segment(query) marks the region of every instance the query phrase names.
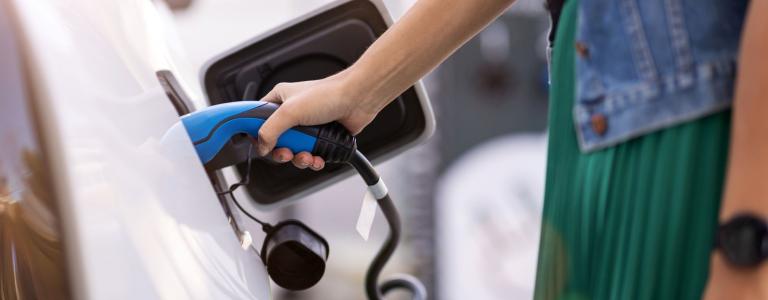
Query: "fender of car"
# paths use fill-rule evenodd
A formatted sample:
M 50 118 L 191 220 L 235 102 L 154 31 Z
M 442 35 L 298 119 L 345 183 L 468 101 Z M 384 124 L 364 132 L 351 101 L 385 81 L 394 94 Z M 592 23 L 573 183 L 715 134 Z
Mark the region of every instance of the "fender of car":
M 185 63 L 175 46 L 171 21 L 149 0 L 4 0 L 0 2 L 0 89 L 4 90 L 0 108 L 0 295 L 5 299 L 270 299 L 269 279 L 257 252 L 258 245 L 243 243 L 237 217 L 216 190 L 226 184 L 223 176 L 206 174 L 187 135 L 164 136 L 184 112 L 194 110 L 197 106 L 237 100 L 242 88 L 237 81 L 261 80 L 260 92 L 281 81 L 306 80 L 328 75 L 351 63 L 392 22 L 381 2 L 357 0 L 332 2 L 308 14 L 287 19 L 284 24 L 214 57 L 201 72 L 201 82 L 191 81 L 184 74 Z M 431 133 L 434 122 L 429 104 L 420 84 L 403 94 L 366 136 L 361 136 L 361 147 L 380 161 L 421 141 Z M 316 177 L 260 166 L 255 170 L 295 182 L 292 189 L 266 185 L 248 187 L 251 201 L 264 208 L 283 205 L 344 176 L 344 170 L 330 169 Z M 204 99 L 189 99 L 187 91 L 198 83 L 208 96 Z M 271 65 L 272 75 L 263 69 Z

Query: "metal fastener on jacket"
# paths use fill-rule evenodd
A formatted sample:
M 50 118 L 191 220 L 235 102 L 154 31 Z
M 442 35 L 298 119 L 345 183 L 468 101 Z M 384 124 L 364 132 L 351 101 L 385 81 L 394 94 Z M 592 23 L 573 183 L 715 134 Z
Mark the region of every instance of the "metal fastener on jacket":
M 605 115 L 599 113 L 591 116 L 591 127 L 593 131 L 597 134 L 602 136 L 606 133 L 608 125 L 607 119 Z
M 589 56 L 589 49 L 587 45 L 585 43 L 581 42 L 576 42 L 575 44 L 575 48 L 577 52 L 577 53 L 581 58 L 585 58 Z

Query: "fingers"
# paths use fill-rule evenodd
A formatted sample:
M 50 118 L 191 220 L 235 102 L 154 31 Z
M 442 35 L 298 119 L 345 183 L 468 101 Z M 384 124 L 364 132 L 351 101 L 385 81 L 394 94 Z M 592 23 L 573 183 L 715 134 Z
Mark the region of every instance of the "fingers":
M 313 164 L 313 157 L 310 153 L 306 152 L 301 152 L 297 154 L 296 154 L 293 159 L 292 161 L 295 167 L 296 167 L 300 169 L 305 169 Z
M 260 129 L 257 146 L 257 152 L 262 156 L 266 156 L 274 147 L 280 135 L 285 131 L 298 124 L 298 120 L 290 114 L 286 113 L 288 109 L 281 105 L 265 122 Z M 278 83 L 270 92 L 261 99 L 263 101 L 278 103 L 282 103 L 288 86 L 286 83 Z M 284 162 L 292 159 L 293 154 L 288 151 L 288 153 L 281 151 L 278 154 L 285 154 L 287 159 Z M 277 162 L 280 157 L 273 157 Z
M 290 161 L 294 158 L 294 156 L 291 150 L 287 148 L 277 148 L 279 149 L 275 149 L 272 153 L 272 156 L 273 160 L 279 163 L 284 163 Z
M 270 92 L 261 99 L 263 101 L 278 103 L 278 104 L 284 102 L 281 100 L 283 100 L 281 95 L 283 94 L 282 92 L 284 89 L 284 84 L 280 83 L 275 86 Z
M 325 164 L 324 160 L 320 157 L 319 156 L 315 156 L 314 158 L 313 156 L 313 162 L 310 168 L 316 171 L 322 170 L 324 168 Z
M 280 135 L 287 130 L 294 126 L 298 125 L 298 120 L 289 113 L 288 114 L 287 104 L 281 106 L 267 119 L 259 130 L 258 139 L 258 154 L 265 157 L 274 147 Z
M 279 163 L 284 163 L 292 160 L 293 165 L 300 169 L 304 169 L 309 168 L 316 171 L 322 170 L 324 168 L 325 164 L 324 160 L 318 156 L 313 156 L 308 152 L 302 152 L 296 155 L 293 154 L 290 149 L 286 148 L 276 148 L 272 153 L 272 159 Z
M 313 170 L 318 171 L 324 168 L 325 163 L 323 159 L 317 156 L 313 156 L 308 152 L 302 152 L 295 155 L 292 161 L 295 166 L 300 169 L 304 169 L 309 168 Z

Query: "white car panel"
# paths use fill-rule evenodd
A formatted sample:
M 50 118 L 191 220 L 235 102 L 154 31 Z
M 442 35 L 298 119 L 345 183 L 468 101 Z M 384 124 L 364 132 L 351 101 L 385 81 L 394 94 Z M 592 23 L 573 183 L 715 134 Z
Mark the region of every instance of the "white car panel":
M 231 227 L 185 132 L 178 131 L 163 138 L 178 117 L 154 74 L 161 69 L 175 70 L 174 53 L 168 48 L 163 27 L 166 22 L 155 10 L 151 0 L 94 1 L 82 0 L 13 0 L 12 5 L 25 52 L 37 111 L 52 166 L 51 173 L 60 201 L 73 287 L 76 299 L 269 299 L 269 281 L 256 252 L 251 249 L 243 250 Z

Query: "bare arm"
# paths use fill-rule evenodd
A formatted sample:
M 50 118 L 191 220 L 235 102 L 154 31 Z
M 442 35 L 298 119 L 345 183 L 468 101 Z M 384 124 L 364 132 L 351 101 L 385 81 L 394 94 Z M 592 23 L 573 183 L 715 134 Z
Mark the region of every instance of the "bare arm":
M 351 79 L 356 84 L 370 88 L 365 90 L 362 98 L 368 107 L 377 111 L 434 68 L 468 40 L 504 11 L 513 2 L 510 0 L 422 0 L 417 2 L 409 12 L 374 44 L 352 68 Z
M 743 36 L 734 103 L 729 164 L 720 220 L 724 221 L 741 212 L 750 212 L 768 219 L 768 137 L 768 57 L 768 0 L 752 0 Z M 727 265 L 719 253 L 715 253 L 713 257 L 709 284 L 706 295 L 708 299 L 768 299 L 768 264 L 763 264 L 758 270 L 737 270 Z
M 397 96 L 439 64 L 459 47 L 504 11 L 514 0 L 419 0 L 403 17 L 374 43 L 353 66 L 340 73 L 325 79 L 306 82 L 280 84 L 263 99 L 283 104 L 263 126 L 259 135 L 259 152 L 264 156 L 274 147 L 276 139 L 282 132 L 296 125 L 316 125 L 337 120 L 356 135 L 372 121 L 376 114 Z M 319 169 L 323 167 L 322 159 L 303 152 L 295 157 L 286 149 L 279 149 L 272 154 L 275 160 L 282 162 L 293 159 L 297 167 Z

